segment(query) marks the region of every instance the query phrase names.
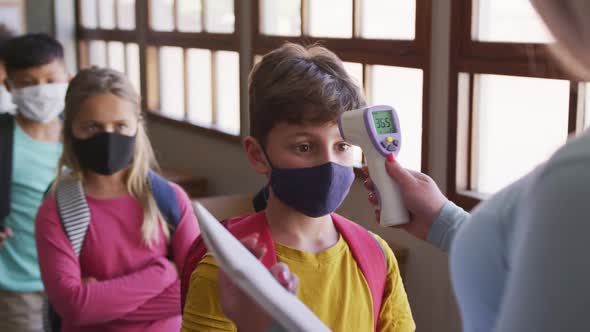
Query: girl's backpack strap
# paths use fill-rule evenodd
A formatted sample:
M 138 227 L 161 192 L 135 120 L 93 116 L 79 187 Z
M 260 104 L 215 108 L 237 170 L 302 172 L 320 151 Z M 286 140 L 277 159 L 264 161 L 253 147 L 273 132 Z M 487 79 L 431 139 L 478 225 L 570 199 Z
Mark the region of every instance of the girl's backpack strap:
M 66 234 L 77 256 L 79 256 L 81 251 L 82 245 L 90 223 L 90 211 L 84 193 L 81 182 L 76 179 L 63 179 L 58 185 L 56 191 L 56 199 L 59 215 Z
M 181 212 L 180 205 L 178 201 L 176 193 L 174 189 L 167 180 L 157 173 L 151 170 L 148 172 L 148 178 L 154 199 L 163 217 L 171 230 L 172 235 L 181 221 Z

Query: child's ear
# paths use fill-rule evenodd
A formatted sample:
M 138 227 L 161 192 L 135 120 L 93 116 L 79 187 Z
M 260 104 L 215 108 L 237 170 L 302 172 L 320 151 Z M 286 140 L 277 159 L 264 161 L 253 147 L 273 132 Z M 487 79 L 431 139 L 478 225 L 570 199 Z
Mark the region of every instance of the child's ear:
M 258 174 L 265 175 L 270 175 L 271 169 L 267 161 L 264 153 L 260 145 L 255 138 L 251 136 L 247 136 L 244 140 L 243 145 L 245 151 L 248 159 L 254 169 Z

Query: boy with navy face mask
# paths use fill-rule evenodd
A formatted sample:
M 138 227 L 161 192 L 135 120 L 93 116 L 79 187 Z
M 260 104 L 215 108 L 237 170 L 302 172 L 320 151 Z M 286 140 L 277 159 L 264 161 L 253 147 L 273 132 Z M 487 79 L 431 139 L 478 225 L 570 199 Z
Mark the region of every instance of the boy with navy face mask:
M 45 191 L 55 176 L 57 165 L 62 149 L 60 141 L 61 123 L 59 116 L 64 108 L 64 102 L 69 76 L 65 68 L 62 46 L 55 39 L 43 34 L 31 34 L 15 38 L 6 42 L 2 48 L 2 57 L 7 72 L 6 85 L 17 108 L 15 117 L 5 114 L 0 115 L 0 331 L 42 331 L 42 321 L 43 287 L 38 266 L 34 232 L 34 220 Z
M 333 331 L 415 331 L 415 326 L 397 264 L 392 251 L 382 239 L 334 212 L 345 198 L 354 179 L 352 150 L 339 133 L 337 119 L 343 111 L 359 108 L 365 105 L 362 93 L 345 71 L 341 61 L 331 52 L 324 48 L 315 46 L 308 48 L 293 44 L 288 44 L 266 55 L 251 73 L 249 90 L 251 135 L 245 139 L 244 146 L 247 156 L 255 171 L 268 179 L 268 200 L 265 211 L 230 219 L 225 226 L 238 238 L 258 233 L 258 242 L 267 249 L 261 260 L 268 268 L 279 262 L 287 264 L 290 270 L 299 277 L 298 297 Z M 183 316 L 183 331 L 236 331 L 236 326 L 223 315 L 218 295 L 218 265 L 209 253 L 205 255 L 192 273 Z M 265 326 L 257 326 L 252 330 L 259 330 Z

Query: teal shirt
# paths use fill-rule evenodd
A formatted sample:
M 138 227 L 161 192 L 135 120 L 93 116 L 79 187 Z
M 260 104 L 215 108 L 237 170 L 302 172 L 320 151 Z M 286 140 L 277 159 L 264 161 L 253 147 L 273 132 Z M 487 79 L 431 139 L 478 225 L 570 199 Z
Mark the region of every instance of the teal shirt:
M 16 123 L 14 134 L 13 165 L 13 173 L 11 185 L 11 202 L 10 213 L 5 221 L 6 226 L 12 229 L 14 236 L 6 240 L 0 250 L 0 289 L 17 292 L 25 292 L 38 291 L 43 289 L 38 263 L 34 229 L 36 213 L 42 201 L 45 191 L 56 175 L 57 163 L 62 151 L 62 145 L 58 143 L 47 143 L 35 140 L 29 136 Z

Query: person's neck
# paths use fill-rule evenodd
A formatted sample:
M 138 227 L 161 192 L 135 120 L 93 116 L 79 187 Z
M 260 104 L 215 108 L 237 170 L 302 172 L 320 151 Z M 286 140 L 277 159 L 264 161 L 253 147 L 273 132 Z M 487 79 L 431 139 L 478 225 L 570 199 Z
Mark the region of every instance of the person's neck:
M 93 198 L 106 199 L 119 197 L 128 194 L 128 192 L 125 181 L 127 170 L 125 169 L 111 175 L 103 175 L 90 171 L 84 172 L 84 179 L 83 184 L 85 193 Z
M 286 205 L 277 198 L 271 191 L 265 212 L 274 241 L 296 249 L 313 253 L 317 253 L 327 249 L 335 245 L 339 239 L 339 234 L 335 227 L 330 214 L 316 218 L 309 217 Z
M 17 123 L 22 130 L 29 136 L 33 139 L 39 141 L 50 143 L 56 143 L 60 142 L 61 130 L 62 126 L 61 121 L 57 118 L 47 123 L 42 123 L 33 121 L 26 118 L 19 114 L 17 114 L 16 119 Z

